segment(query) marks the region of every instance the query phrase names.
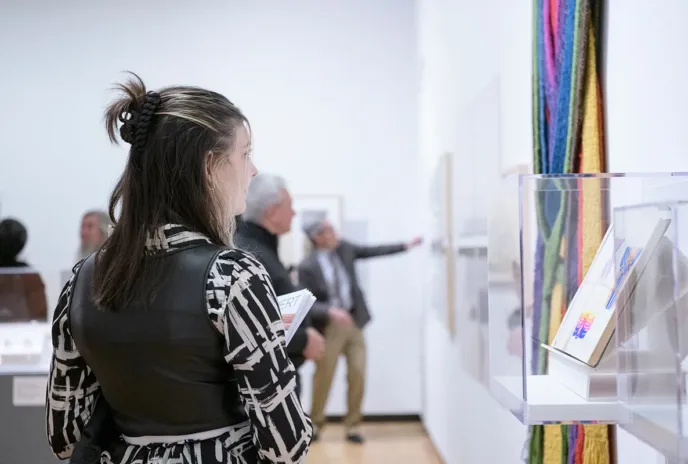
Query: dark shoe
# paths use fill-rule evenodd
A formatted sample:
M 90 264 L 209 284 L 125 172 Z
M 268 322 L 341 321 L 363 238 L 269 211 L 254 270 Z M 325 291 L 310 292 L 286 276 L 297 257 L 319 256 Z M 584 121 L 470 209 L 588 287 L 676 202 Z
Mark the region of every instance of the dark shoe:
M 349 432 L 346 437 L 349 442 L 356 444 L 362 444 L 366 441 L 365 440 L 361 434 L 356 432 Z

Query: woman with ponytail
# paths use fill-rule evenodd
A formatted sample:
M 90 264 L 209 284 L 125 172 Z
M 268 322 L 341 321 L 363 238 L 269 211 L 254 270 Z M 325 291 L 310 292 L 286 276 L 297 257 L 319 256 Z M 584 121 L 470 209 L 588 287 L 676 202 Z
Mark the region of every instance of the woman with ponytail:
M 221 94 L 196 87 L 169 87 L 150 92 L 136 75 L 119 87 L 122 95 L 106 110 L 105 121 L 109 138 L 116 143 L 118 138 L 131 145 L 125 169 L 110 198 L 109 213 L 115 227 L 101 249 L 77 264 L 53 314 L 53 358 L 47 394 L 47 427 L 49 443 L 57 457 L 82 462 L 138 464 L 303 463 L 311 441 L 312 426 L 296 394 L 295 370 L 286 354 L 285 334 L 272 284 L 265 270 L 252 256 L 233 247 L 234 216 L 243 213 L 247 188 L 256 171 L 251 158 L 251 133 L 247 119 L 237 107 Z

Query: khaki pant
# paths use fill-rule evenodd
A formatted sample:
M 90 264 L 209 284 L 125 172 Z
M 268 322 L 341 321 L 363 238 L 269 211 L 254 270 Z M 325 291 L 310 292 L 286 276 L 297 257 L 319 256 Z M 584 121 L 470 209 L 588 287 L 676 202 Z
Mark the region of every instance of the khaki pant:
M 325 410 L 333 378 L 336 370 L 338 358 L 342 354 L 346 357 L 348 390 L 347 395 L 347 413 L 344 422 L 347 429 L 351 429 L 360 423 L 363 397 L 366 362 L 366 352 L 363 331 L 354 324 L 348 327 L 342 327 L 336 324 L 329 323 L 325 331 L 326 348 L 324 358 L 317 362 L 313 382 L 313 390 L 311 410 L 311 419 L 318 430 L 324 426 L 326 421 Z

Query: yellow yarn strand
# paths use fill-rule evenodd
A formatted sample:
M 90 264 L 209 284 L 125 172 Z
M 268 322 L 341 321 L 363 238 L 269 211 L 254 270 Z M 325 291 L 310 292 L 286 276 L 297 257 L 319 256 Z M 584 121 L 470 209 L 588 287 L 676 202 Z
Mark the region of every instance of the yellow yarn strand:
M 596 54 L 595 39 L 592 27 L 588 31 L 588 58 L 584 100 L 584 114 L 582 130 L 582 138 L 583 156 L 581 160 L 581 172 L 589 173 L 602 171 L 602 162 L 600 124 L 598 106 L 599 95 L 597 86 L 598 78 L 596 66 Z M 600 226 L 600 220 L 602 216 L 602 193 L 597 185 L 590 185 L 591 188 L 583 188 L 583 240 L 582 261 L 584 274 L 588 269 L 603 238 L 603 232 Z M 584 437 L 583 464 L 610 464 L 610 444 L 608 426 L 604 425 L 584 425 Z
M 562 447 L 562 426 L 558 425 L 544 425 L 544 432 L 543 455 L 543 464 L 561 464 L 563 450 Z

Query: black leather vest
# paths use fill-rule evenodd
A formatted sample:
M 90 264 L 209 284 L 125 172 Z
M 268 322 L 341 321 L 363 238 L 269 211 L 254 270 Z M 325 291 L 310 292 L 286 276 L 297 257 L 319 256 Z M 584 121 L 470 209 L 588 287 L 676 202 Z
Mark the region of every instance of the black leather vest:
M 152 304 L 118 308 L 114 311 L 99 310 L 93 302 L 92 287 L 94 254 L 85 261 L 78 274 L 70 306 L 70 326 L 76 346 L 100 384 L 104 397 L 110 406 L 115 423 L 120 432 L 127 436 L 185 435 L 225 427 L 246 420 L 231 366 L 223 358 L 224 340 L 212 325 L 206 309 L 206 288 L 209 269 L 221 249 L 209 244 L 184 248 L 152 259 L 164 260 L 163 282 Z

